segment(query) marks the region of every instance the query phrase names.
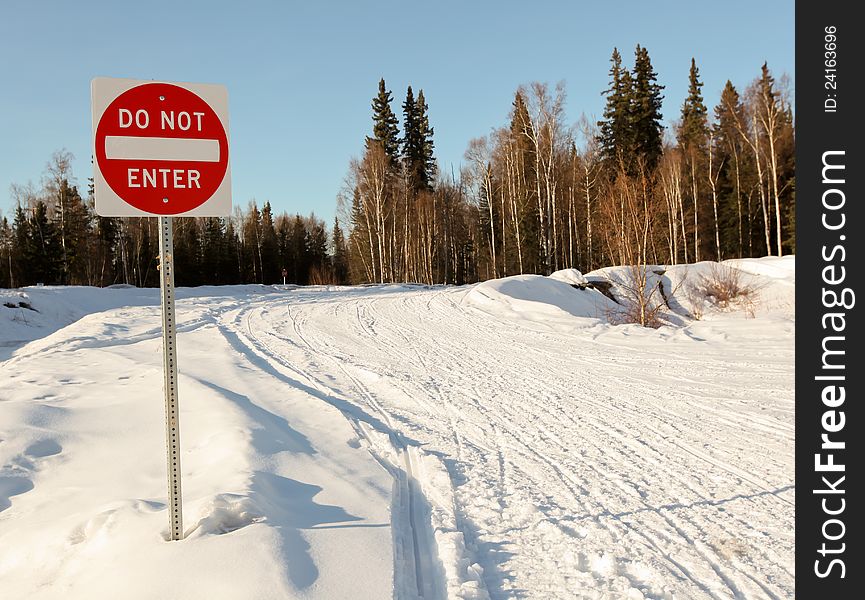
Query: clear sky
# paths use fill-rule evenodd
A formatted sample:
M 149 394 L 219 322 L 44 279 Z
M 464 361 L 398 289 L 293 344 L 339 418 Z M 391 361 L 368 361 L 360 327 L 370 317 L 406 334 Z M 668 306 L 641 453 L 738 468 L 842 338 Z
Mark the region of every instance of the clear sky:
M 794 70 L 794 4 L 792 0 L 707 2 L 618 0 L 609 2 L 411 1 L 372 2 L 169 1 L 3 0 L 0 6 L 0 212 L 10 214 L 10 183 L 38 183 L 52 152 L 64 148 L 74 154 L 73 170 L 82 189 L 91 175 L 90 80 L 96 76 L 220 83 L 229 89 L 233 203 L 245 206 L 249 200 L 270 201 L 277 211 L 315 213 L 331 222 L 350 158 L 362 153 L 364 136 L 371 132 L 370 103 L 382 76 L 393 93 L 398 116 L 407 84 L 425 92 L 439 165 L 447 173 L 458 171 L 468 141 L 506 123 L 515 88 L 530 81 L 567 82 L 567 118 L 575 123 L 582 113 L 598 118 L 602 110 L 612 48 L 618 46 L 630 67 L 636 43 L 647 47 L 665 93 L 664 119 L 676 119 L 685 96 L 691 56 L 697 58 L 708 106 L 713 107 L 727 78 L 742 89 L 757 75 L 764 60 L 777 76 Z

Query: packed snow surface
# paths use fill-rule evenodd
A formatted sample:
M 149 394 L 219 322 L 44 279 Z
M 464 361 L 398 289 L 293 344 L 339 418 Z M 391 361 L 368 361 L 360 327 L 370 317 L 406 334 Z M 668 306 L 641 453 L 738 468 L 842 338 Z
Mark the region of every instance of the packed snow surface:
M 160 316 L 157 290 L 38 287 L 0 291 L 0 591 L 3 598 L 324 598 L 624 598 L 789 598 L 794 591 L 793 258 L 728 261 L 749 291 L 740 301 L 718 305 L 698 292 L 719 272 L 717 263 L 651 269 L 645 289 L 661 288 L 666 302 L 660 329 L 609 323 L 625 298 L 626 268 L 507 278 L 464 287 L 401 286 L 280 288 L 261 286 L 183 289 L 178 294 L 178 339 L 185 540 L 168 542 Z M 611 284 L 608 295 L 585 284 L 604 280 Z

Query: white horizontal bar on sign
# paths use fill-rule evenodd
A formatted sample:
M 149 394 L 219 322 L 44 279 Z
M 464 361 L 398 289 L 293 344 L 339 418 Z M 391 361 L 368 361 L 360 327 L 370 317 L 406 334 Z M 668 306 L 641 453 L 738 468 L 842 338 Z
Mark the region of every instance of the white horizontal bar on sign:
M 148 160 L 185 161 L 219 162 L 219 140 L 210 139 L 170 138 L 122 136 L 105 136 L 105 151 L 107 159 Z

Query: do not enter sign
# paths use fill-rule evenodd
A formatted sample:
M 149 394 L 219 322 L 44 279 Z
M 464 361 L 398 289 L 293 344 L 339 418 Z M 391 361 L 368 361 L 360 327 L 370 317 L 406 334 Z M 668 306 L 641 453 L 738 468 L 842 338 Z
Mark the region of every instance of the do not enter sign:
M 96 212 L 103 216 L 226 216 L 231 214 L 227 97 L 226 87 L 206 84 L 187 84 L 104 78 L 97 78 L 92 81 L 95 174 L 94 179 Z

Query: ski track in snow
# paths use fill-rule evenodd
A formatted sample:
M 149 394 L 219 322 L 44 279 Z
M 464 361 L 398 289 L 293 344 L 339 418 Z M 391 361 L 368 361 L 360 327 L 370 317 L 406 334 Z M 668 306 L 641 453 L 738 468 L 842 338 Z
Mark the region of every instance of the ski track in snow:
M 377 287 L 296 289 L 235 299 L 184 299 L 179 326 L 180 372 L 184 376 L 183 339 L 212 331 L 249 366 L 278 386 L 289 386 L 313 400 L 337 408 L 356 434 L 358 441 L 392 477 L 391 510 L 395 599 L 522 598 L 664 599 L 683 598 L 787 598 L 793 596 L 793 348 L 790 322 L 768 322 L 755 337 L 709 325 L 659 331 L 607 326 L 558 331 L 483 312 L 467 300 L 472 288 Z M 140 325 L 130 332 L 107 328 L 98 335 L 58 332 L 28 345 L 3 364 L 8 371 L 42 356 L 153 342 L 159 338 L 158 311 L 151 307 L 128 307 L 121 310 Z M 48 438 L 27 448 L 0 472 L 0 514 L 33 488 L 40 462 L 56 461 L 65 440 Z M 268 403 L 268 427 L 278 427 L 299 407 Z

